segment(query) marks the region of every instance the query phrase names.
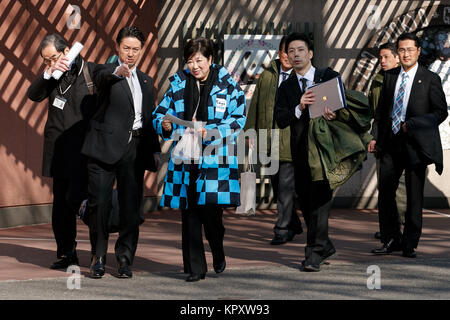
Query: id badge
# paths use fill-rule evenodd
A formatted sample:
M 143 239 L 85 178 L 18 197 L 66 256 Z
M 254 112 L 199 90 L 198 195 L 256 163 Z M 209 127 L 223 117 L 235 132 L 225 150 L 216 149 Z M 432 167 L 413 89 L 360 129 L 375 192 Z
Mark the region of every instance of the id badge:
M 227 103 L 226 104 L 226 99 L 219 98 L 217 99 L 216 100 L 216 111 L 220 113 L 224 113 L 226 109 Z
M 56 96 L 54 102 L 53 101 L 53 106 L 54 106 L 62 110 L 64 109 L 65 104 L 67 101 L 64 97 Z

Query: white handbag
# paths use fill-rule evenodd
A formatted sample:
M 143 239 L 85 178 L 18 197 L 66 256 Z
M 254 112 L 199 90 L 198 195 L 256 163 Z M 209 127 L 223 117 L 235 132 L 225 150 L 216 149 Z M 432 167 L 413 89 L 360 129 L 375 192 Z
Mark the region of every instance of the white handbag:
M 240 191 L 240 201 L 241 205 L 236 209 L 236 213 L 246 215 L 248 216 L 256 214 L 256 174 L 254 170 L 253 164 L 251 163 L 252 155 L 252 149 L 249 149 L 248 161 L 246 171 L 240 174 L 240 184 L 241 182 Z

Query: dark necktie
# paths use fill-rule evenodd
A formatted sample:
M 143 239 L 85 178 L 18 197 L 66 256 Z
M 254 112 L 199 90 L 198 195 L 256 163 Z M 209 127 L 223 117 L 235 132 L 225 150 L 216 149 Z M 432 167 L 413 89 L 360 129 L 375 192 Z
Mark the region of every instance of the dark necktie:
M 285 72 L 281 72 L 282 80 L 282 82 L 286 80 L 288 78 L 289 74 Z
M 305 78 L 301 78 L 300 81 L 302 85 L 302 91 L 305 92 L 307 87 L 307 79 Z

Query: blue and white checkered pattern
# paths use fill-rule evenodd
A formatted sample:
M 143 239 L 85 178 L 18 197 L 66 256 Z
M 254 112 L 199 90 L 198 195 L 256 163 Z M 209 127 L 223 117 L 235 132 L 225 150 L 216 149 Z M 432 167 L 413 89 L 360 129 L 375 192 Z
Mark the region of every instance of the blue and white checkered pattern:
M 226 206 L 240 206 L 240 198 L 239 173 L 238 167 L 236 139 L 246 122 L 245 109 L 245 96 L 243 91 L 232 78 L 224 67 L 212 65 L 219 70 L 218 77 L 212 88 L 208 101 L 208 119 L 205 126 L 209 136 L 203 140 L 203 154 L 199 160 L 200 175 L 197 181 L 198 205 L 215 204 Z M 171 137 L 164 137 L 161 124 L 165 115 L 169 113 L 184 120 L 184 91 L 189 70 L 184 70 L 177 73 L 170 78 L 170 88 L 165 94 L 161 102 L 153 113 L 153 125 L 158 134 L 165 140 L 169 140 L 175 137 L 181 137 L 185 128 L 172 123 L 173 129 Z M 183 163 L 177 164 L 170 156 L 161 203 L 161 206 L 184 209 L 188 208 L 187 189 L 189 182 L 189 170 Z M 173 142 L 170 152 L 171 156 L 176 142 Z
M 403 108 L 404 100 L 406 85 L 406 80 L 408 76 L 408 74 L 407 73 L 403 73 L 401 82 L 398 93 L 395 99 L 394 104 L 392 115 L 392 129 L 394 134 L 397 134 L 400 129 L 402 118 L 401 120 L 401 116 Z

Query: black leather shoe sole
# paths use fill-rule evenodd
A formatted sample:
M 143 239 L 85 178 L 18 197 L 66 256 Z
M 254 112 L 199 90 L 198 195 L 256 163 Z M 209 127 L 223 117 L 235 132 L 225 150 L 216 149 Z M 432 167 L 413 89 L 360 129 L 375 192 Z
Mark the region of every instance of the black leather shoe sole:
M 395 247 L 396 248 L 384 248 L 374 249 L 370 252 L 373 254 L 378 255 L 387 255 L 392 253 L 396 251 L 400 251 L 403 249 L 399 248 Z
M 319 272 L 320 270 L 320 265 L 317 265 L 310 264 L 306 265 L 303 265 L 303 271 L 308 272 Z
M 222 263 L 216 266 L 215 264 L 214 267 L 214 271 L 217 273 L 221 273 L 225 270 L 226 266 L 226 261 L 223 261 Z
M 63 269 L 67 269 L 69 266 L 74 265 L 79 265 L 79 263 L 78 259 L 73 259 L 63 258 L 53 263 L 50 267 L 50 269 L 56 270 Z
M 416 252 L 414 251 L 410 252 L 412 251 L 403 251 L 402 255 L 403 257 L 412 258 L 416 258 L 417 256 Z
M 186 278 L 186 282 L 195 282 L 200 280 L 201 279 L 205 279 L 205 275 L 207 274 L 191 274 Z
M 287 242 L 287 238 L 284 238 L 276 236 L 271 240 L 270 244 L 273 245 L 278 245 L 285 244 Z
M 122 279 L 132 278 L 133 275 L 130 269 L 128 268 L 125 269 L 119 268 L 118 273 L 118 278 L 124 278 Z
M 97 279 L 99 279 L 103 277 L 105 273 L 105 271 L 101 271 L 97 270 L 95 271 L 91 271 L 90 274 L 90 278 Z

